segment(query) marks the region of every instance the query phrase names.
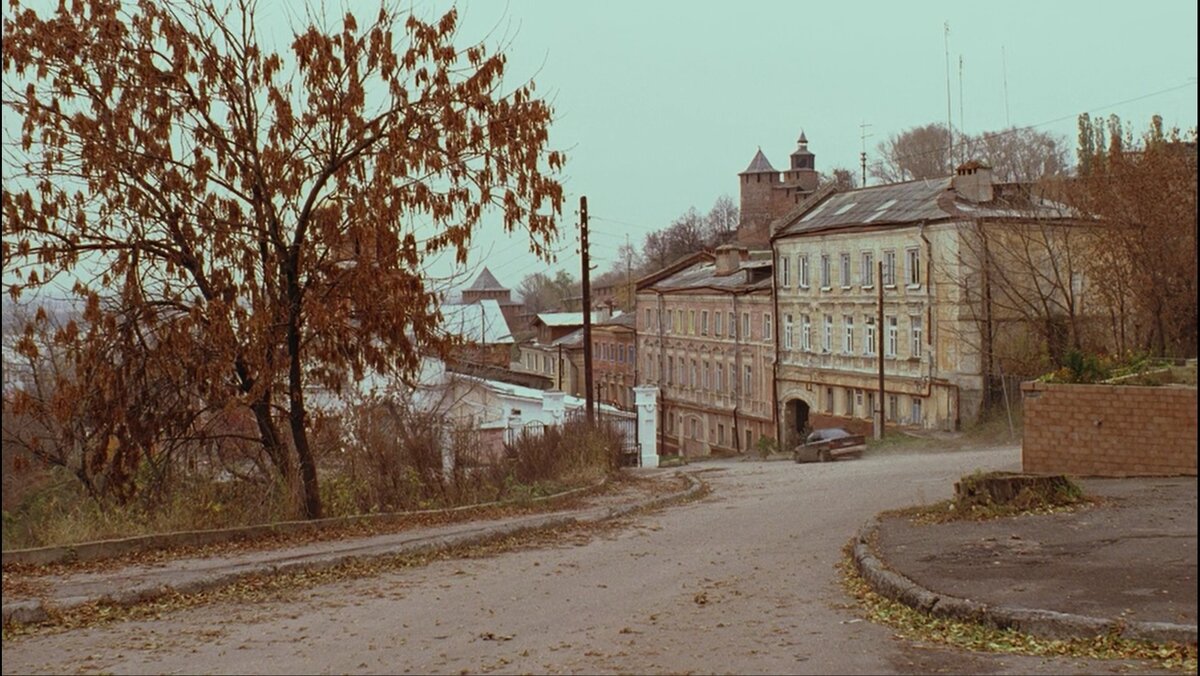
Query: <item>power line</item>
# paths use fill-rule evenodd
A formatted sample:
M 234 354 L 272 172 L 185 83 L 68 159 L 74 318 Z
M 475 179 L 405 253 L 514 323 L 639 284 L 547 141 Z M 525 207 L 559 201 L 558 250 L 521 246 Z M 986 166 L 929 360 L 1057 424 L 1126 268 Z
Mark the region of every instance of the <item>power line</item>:
M 984 134 L 983 139 L 994 139 L 1017 133 L 1076 118 L 1083 113 L 1074 113 L 1041 122 L 1020 127 L 1015 127 L 999 132 Z M 1197 83 L 1192 81 L 1171 87 L 1089 109 L 1097 112 L 1193 86 Z M 923 157 L 937 153 L 943 153 L 953 148 L 953 143 L 897 157 L 897 161 Z M 872 167 L 883 166 L 883 160 L 877 160 L 871 163 Z

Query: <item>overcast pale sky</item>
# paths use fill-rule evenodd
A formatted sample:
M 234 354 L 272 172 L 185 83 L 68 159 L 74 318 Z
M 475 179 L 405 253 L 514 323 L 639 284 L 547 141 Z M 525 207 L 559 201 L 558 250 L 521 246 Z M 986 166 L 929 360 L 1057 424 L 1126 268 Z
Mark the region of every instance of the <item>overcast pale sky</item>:
M 638 247 L 647 233 L 665 226 L 692 205 L 705 212 L 722 193 L 738 198 L 737 177 L 760 146 L 777 168 L 783 168 L 802 128 L 821 171 L 843 166 L 857 171 L 864 122 L 870 162 L 881 139 L 913 126 L 947 120 L 946 22 L 949 26 L 952 119 L 968 133 L 1031 125 L 1061 135 L 1073 150 L 1077 114 L 1117 115 L 1140 129 L 1158 112 L 1170 126 L 1194 127 L 1197 119 L 1197 12 L 1195 0 L 1117 4 L 1061 0 L 1009 0 L 1005 2 L 806 2 L 775 0 L 723 4 L 676 0 L 622 0 L 553 2 L 549 0 L 462 0 L 460 43 L 505 40 L 510 85 L 532 77 L 557 110 L 551 144 L 569 153 L 564 177 L 567 197 L 557 263 L 549 266 L 533 257 L 522 234 L 505 235 L 493 217 L 475 239 L 470 273 L 486 263 L 501 282 L 514 289 L 528 273 L 560 266 L 579 276 L 577 212 L 580 194 L 589 196 L 593 260 L 603 272 L 627 238 Z M 276 50 L 288 52 L 288 24 L 300 13 L 289 0 L 261 0 L 259 29 L 274 36 Z M 445 0 L 410 0 L 415 11 L 427 19 L 453 6 Z M 373 15 L 375 1 L 349 3 L 360 15 Z M 337 0 L 325 3 L 332 19 L 340 15 Z M 433 266 L 439 276 L 453 271 L 447 262 Z M 963 64 L 960 102 L 959 57 Z
M 509 76 L 535 76 L 539 91 L 553 100 L 558 117 L 551 140 L 569 153 L 566 175 L 568 210 L 560 264 L 578 275 L 576 212 L 580 195 L 588 195 L 594 257 L 605 270 L 627 235 L 638 245 L 646 233 L 664 226 L 692 205 L 705 211 L 721 193 L 737 198 L 737 177 L 760 146 L 777 168 L 783 168 L 802 128 L 820 169 L 858 166 L 862 122 L 867 124 L 869 161 L 877 142 L 908 127 L 947 120 L 945 26 L 948 21 L 953 124 L 960 125 L 958 58 L 963 57 L 962 126 L 968 134 L 1028 125 L 1063 135 L 1073 150 L 1078 113 L 1117 114 L 1141 129 L 1156 112 L 1170 125 L 1193 127 L 1197 119 L 1197 12 L 1195 0 L 1121 4 L 1071 1 L 941 2 L 810 2 L 760 0 L 747 3 L 639 1 L 574 2 L 469 0 L 459 3 L 463 39 L 479 38 L 494 27 L 509 34 Z M 519 239 L 507 239 L 495 229 L 480 234 L 475 262 L 485 262 L 502 282 L 514 288 L 522 276 L 542 268 Z M 434 11 L 450 3 L 417 4 L 417 12 Z

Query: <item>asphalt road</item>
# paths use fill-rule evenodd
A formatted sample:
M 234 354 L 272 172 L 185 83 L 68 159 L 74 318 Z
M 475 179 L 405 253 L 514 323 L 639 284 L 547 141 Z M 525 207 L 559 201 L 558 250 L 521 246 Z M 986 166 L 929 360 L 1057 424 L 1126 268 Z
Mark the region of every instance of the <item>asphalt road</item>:
M 785 462 L 716 462 L 691 465 L 714 490 L 702 500 L 629 519 L 618 528 L 568 536 L 554 544 L 475 559 L 441 561 L 419 568 L 303 590 L 268 602 L 215 604 L 171 613 L 153 621 L 131 621 L 4 642 L 3 673 L 12 673 L 681 673 L 1121 673 L 1147 670 L 1145 665 L 972 653 L 899 639 L 887 628 L 862 619 L 840 588 L 836 567 L 842 548 L 863 521 L 880 510 L 949 498 L 954 480 L 976 469 L 1018 469 L 1018 448 L 966 452 L 914 453 L 808 465 Z

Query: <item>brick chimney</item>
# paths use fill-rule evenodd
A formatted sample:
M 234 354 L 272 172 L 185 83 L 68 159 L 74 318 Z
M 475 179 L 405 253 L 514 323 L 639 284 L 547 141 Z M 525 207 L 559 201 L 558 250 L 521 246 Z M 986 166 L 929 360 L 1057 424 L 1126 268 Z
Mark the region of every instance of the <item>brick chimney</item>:
M 724 245 L 717 248 L 715 252 L 715 270 L 717 276 L 726 276 L 738 272 L 741 263 L 749 259 L 749 253 L 747 248 L 731 245 Z
M 957 195 L 971 202 L 991 202 L 994 197 L 992 173 L 992 169 L 976 160 L 971 160 L 956 168 L 956 174 L 952 179 L 952 187 Z

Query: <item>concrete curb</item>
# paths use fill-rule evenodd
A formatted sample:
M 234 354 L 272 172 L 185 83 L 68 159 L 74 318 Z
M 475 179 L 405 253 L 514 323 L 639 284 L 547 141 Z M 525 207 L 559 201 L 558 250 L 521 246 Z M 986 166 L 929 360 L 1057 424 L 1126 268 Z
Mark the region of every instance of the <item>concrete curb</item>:
M 685 489 L 620 507 L 609 507 L 599 515 L 553 514 L 525 520 L 520 523 L 483 526 L 464 532 L 447 535 L 436 534 L 400 543 L 389 549 L 368 555 L 333 552 L 324 556 L 305 560 L 263 564 L 237 572 L 211 575 L 179 585 L 142 585 L 94 597 L 71 597 L 48 603 L 39 600 L 4 603 L 2 607 L 3 624 L 43 622 L 55 613 L 98 602 L 118 606 L 130 606 L 155 600 L 171 594 L 194 594 L 234 584 L 243 579 L 259 575 L 326 570 L 349 562 L 436 552 L 462 546 L 478 545 L 525 533 L 545 530 L 577 523 L 599 522 L 695 496 L 705 487 L 700 480 L 686 473 L 679 473 L 691 484 Z
M 181 546 L 201 546 L 254 538 L 277 534 L 317 531 L 325 528 L 364 522 L 384 522 L 434 514 L 449 514 L 510 504 L 514 501 L 495 501 L 491 502 L 436 510 L 424 510 L 360 515 L 312 520 L 289 521 L 250 526 L 157 534 L 65 545 L 4 551 L 0 555 L 0 566 L 19 565 L 43 565 L 55 563 L 92 561 L 115 557 L 127 553 Z M 608 478 L 604 477 L 595 484 L 532 499 L 531 502 L 547 502 L 598 489 L 607 483 Z
M 871 541 L 880 524 L 878 517 L 873 517 L 861 527 L 854 540 L 853 557 L 856 568 L 875 592 L 887 598 L 940 618 L 981 623 L 1001 629 L 1013 629 L 1038 637 L 1052 639 L 1081 638 L 1086 639 L 1115 633 L 1123 638 L 1159 643 L 1197 644 L 1197 625 L 1106 619 L 1039 609 L 990 605 L 972 600 L 943 595 L 925 588 L 886 567 L 873 550 Z

